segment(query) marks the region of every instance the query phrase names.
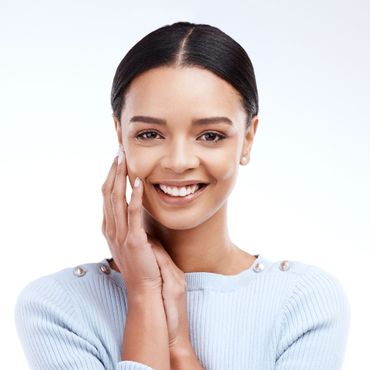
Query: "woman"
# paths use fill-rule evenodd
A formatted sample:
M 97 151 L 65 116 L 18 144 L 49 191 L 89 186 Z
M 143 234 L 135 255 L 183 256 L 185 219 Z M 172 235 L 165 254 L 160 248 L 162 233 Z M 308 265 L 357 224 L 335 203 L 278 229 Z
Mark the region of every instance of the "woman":
M 104 202 L 103 233 L 108 243 L 112 258 L 65 269 L 30 282 L 18 297 L 15 314 L 18 332 L 31 369 L 196 369 L 325 370 L 341 368 L 349 325 L 350 309 L 347 297 L 340 283 L 335 277 L 315 266 L 296 261 L 270 261 L 262 255 L 247 253 L 232 242 L 227 230 L 227 200 L 235 183 L 239 165 L 247 165 L 258 124 L 258 96 L 253 67 L 248 56 L 242 47 L 219 29 L 208 25 L 179 22 L 156 29 L 138 42 L 121 61 L 114 77 L 111 100 L 119 148 L 102 188 Z M 126 175 L 133 190 L 130 200 L 126 201 Z

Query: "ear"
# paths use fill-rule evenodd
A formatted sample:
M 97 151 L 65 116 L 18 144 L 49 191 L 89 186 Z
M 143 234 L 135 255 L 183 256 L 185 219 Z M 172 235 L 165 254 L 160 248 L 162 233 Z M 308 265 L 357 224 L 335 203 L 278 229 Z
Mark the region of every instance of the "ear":
M 112 116 L 114 121 L 115 129 L 116 131 L 119 144 L 122 145 L 122 131 L 120 122 L 118 117 L 113 114 L 115 113 L 112 113 Z
M 248 128 L 245 133 L 245 135 L 243 145 L 240 162 L 242 165 L 246 165 L 250 160 L 250 154 L 253 142 L 257 129 L 259 120 L 257 115 L 252 118 L 252 119 Z

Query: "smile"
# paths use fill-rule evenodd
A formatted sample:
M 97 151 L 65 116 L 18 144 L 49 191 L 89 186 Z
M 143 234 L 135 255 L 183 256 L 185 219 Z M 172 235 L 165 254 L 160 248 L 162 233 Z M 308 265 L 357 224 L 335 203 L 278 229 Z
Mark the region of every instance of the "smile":
M 153 184 L 156 191 L 162 201 L 168 204 L 175 205 L 179 205 L 186 204 L 199 197 L 204 191 L 208 186 L 208 184 L 199 183 L 201 184 L 194 184 L 190 186 L 184 186 L 180 187 L 174 186 L 167 186 L 160 184 Z

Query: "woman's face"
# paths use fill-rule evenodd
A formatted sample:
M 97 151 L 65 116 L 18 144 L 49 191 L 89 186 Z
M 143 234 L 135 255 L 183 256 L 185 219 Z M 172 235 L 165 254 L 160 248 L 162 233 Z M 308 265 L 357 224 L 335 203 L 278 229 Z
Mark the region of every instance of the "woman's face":
M 115 121 L 119 142 L 123 144 L 126 155 L 128 175 L 131 187 L 136 177 L 140 177 L 144 184 L 143 205 L 152 218 L 169 229 L 189 229 L 203 223 L 215 214 L 225 203 L 234 185 L 242 156 L 249 158 L 249 153 L 258 122 L 255 116 L 248 131 L 245 129 L 246 114 L 242 107 L 238 93 L 232 86 L 208 70 L 193 68 L 158 67 L 145 72 L 134 79 L 127 92 L 125 104 L 121 116 L 121 129 L 115 117 Z M 206 187 L 199 190 L 198 196 L 184 203 L 170 203 L 178 199 L 162 193 L 154 184 L 164 184 L 174 181 L 185 181 L 205 182 Z M 226 117 L 217 121 L 198 120 L 213 117 Z

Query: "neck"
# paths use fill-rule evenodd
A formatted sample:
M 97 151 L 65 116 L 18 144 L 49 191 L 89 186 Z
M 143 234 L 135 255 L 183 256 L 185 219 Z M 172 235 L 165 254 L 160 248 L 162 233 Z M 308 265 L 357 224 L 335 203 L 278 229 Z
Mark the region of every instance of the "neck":
M 235 260 L 240 260 L 240 252 L 244 254 L 244 267 L 248 253 L 243 252 L 232 243 L 229 237 L 227 226 L 227 202 L 214 215 L 205 222 L 191 229 L 179 230 L 170 229 L 157 222 L 144 209 L 143 216 L 143 220 L 145 231 L 160 242 L 169 254 L 176 265 L 184 272 L 199 272 L 203 271 L 216 273 L 231 274 L 235 273 L 236 264 Z

